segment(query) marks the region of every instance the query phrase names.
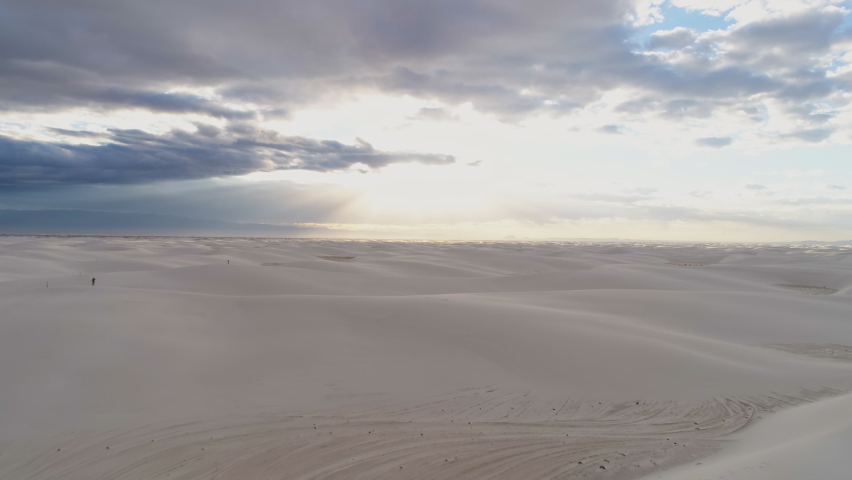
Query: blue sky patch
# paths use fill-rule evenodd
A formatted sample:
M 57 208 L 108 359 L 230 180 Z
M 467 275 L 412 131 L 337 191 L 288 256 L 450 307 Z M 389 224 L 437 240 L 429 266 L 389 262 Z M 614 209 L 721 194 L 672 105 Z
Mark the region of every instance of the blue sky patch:
M 631 39 L 632 42 L 642 45 L 645 45 L 652 34 L 657 31 L 664 30 L 671 30 L 677 27 L 683 27 L 690 28 L 700 33 L 713 30 L 724 30 L 735 22 L 725 19 L 727 13 L 725 12 L 718 16 L 706 15 L 696 10 L 691 11 L 684 8 L 674 6 L 668 1 L 661 5 L 661 11 L 664 17 L 663 21 L 649 25 L 639 30 Z

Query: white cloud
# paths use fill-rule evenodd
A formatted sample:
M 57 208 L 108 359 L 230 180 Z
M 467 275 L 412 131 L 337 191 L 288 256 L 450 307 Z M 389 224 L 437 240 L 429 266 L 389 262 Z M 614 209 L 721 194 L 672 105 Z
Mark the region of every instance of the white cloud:
M 769 203 L 770 193 L 782 200 L 816 198 L 851 181 L 830 147 L 852 144 L 850 39 L 832 34 L 848 17 L 840 2 L 831 0 L 673 0 L 670 5 L 734 20 L 728 29 L 701 32 L 689 24 L 653 33 L 644 44 L 634 41 L 635 27 L 662 21 L 664 0 L 627 3 L 611 0 L 534 3 L 469 0 L 434 2 L 393 0 L 406 8 L 368 10 L 365 2 L 314 1 L 309 18 L 300 1 L 268 0 L 271 9 L 263 16 L 237 2 L 198 3 L 194 0 L 148 4 L 119 0 L 102 9 L 88 9 L 78 1 L 39 10 L 42 0 L 10 3 L 25 21 L 17 26 L 0 17 L 0 40 L 11 47 L 0 53 L 0 66 L 13 73 L 0 87 L 0 131 L 6 139 L 35 143 L 92 146 L 111 141 L 118 150 L 133 143 L 118 131 L 142 130 L 147 158 L 165 162 L 159 173 L 176 172 L 189 156 L 175 154 L 228 138 L 245 142 L 252 130 L 296 141 L 262 145 L 264 164 L 255 169 L 211 155 L 196 157 L 197 172 L 220 175 L 262 171 L 307 144 L 325 146 L 310 151 L 333 163 L 317 172 L 251 173 L 248 178 L 259 185 L 283 178 L 306 186 L 331 185 L 347 192 L 345 201 L 313 210 L 316 221 L 371 225 L 432 225 L 430 232 L 464 224 L 470 233 L 476 224 L 495 231 L 527 222 L 529 232 L 556 232 L 543 224 L 611 232 L 631 224 L 652 232 L 663 224 L 705 233 L 707 225 L 747 225 L 755 231 L 809 222 L 799 203 Z M 797 157 L 771 169 L 772 192 L 742 173 L 756 159 L 786 156 Z M 443 166 L 396 165 L 397 154 L 386 152 L 415 152 L 415 158 Z M 825 172 L 822 182 L 798 186 L 781 178 L 816 177 L 815 171 Z M 23 171 L 6 156 L 0 172 Z M 26 47 L 38 39 L 44 63 Z M 55 162 L 45 161 L 40 176 L 49 179 Z M 359 175 L 371 161 L 383 173 Z M 456 156 L 456 165 L 424 151 Z M 845 222 L 840 213 L 829 221 L 839 229 Z M 372 148 L 356 142 L 357 137 L 371 141 Z

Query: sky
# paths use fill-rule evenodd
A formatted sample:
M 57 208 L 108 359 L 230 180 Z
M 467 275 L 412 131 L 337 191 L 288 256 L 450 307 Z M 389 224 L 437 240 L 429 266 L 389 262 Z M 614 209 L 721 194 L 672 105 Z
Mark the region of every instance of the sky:
M 78 211 L 166 215 L 227 222 L 295 226 L 333 237 L 457 239 L 538 239 L 617 238 L 643 240 L 746 242 L 852 239 L 852 52 L 852 2 L 837 0 L 369 0 L 5 0 L 0 3 L 0 209 Z

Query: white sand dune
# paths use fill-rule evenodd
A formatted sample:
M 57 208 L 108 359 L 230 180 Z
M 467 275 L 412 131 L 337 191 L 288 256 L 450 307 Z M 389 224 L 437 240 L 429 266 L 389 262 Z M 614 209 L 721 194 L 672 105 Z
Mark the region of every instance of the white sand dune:
M 831 460 L 833 466 L 851 468 L 852 461 L 823 444 L 852 446 L 840 418 L 852 386 L 852 295 L 852 250 L 839 247 L 810 248 L 703 245 L 394 242 L 188 238 L 0 237 L 0 479 L 518 478 L 633 478 L 671 474 L 695 479 L 713 464 L 729 471 L 755 463 L 798 458 L 801 465 Z M 756 469 L 738 469 L 739 478 L 809 478 L 760 476 Z M 814 470 L 817 478 L 838 478 L 828 470 Z M 818 293 L 778 285 L 821 288 Z
M 849 457 L 852 445 L 852 398 L 848 394 L 839 398 L 831 399 L 781 412 L 754 428 L 745 430 L 738 440 L 719 454 L 693 465 L 683 466 L 662 474 L 649 477 L 669 480 L 682 479 L 707 480 L 714 479 L 787 480 L 810 479 L 844 479 L 850 477 L 850 464 Z

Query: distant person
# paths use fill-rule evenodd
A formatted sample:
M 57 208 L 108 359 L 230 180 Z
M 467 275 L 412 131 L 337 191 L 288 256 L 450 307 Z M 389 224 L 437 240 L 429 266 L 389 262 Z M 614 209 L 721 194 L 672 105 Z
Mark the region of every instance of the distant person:
M 92 286 L 95 286 L 95 280 L 96 280 L 93 276 L 92 281 Z
M 227 264 L 229 264 L 229 258 L 227 261 Z

